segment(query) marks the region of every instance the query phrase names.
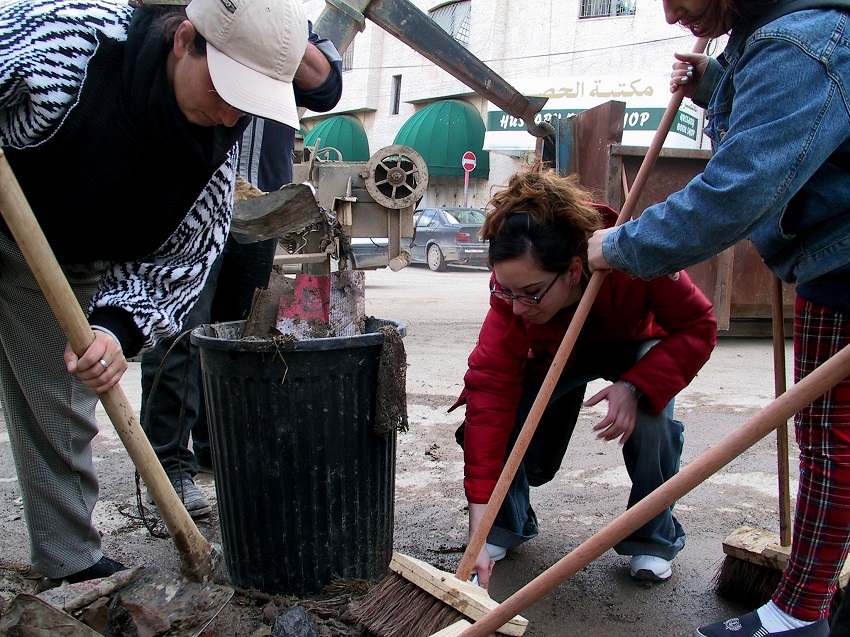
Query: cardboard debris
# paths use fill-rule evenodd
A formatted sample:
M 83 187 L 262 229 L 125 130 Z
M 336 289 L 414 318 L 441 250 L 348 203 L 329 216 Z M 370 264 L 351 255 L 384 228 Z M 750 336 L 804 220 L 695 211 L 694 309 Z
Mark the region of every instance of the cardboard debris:
M 345 337 L 363 334 L 365 323 L 365 276 L 363 271 L 339 271 L 327 276 L 296 274 L 293 294 L 281 294 L 276 326 L 281 334 L 294 336 L 298 340 L 328 337 Z
M 241 337 L 271 338 L 276 336 L 276 327 L 281 297 L 294 295 L 295 285 L 294 277 L 285 275 L 281 268 L 275 267 L 271 274 L 268 288 L 255 290 L 250 313 L 242 329 Z
M 39 637 L 47 635 L 54 637 L 102 637 L 101 633 L 96 632 L 67 613 L 62 611 L 33 595 L 21 593 L 11 599 L 0 620 L 0 635 L 19 635 L 23 637 Z

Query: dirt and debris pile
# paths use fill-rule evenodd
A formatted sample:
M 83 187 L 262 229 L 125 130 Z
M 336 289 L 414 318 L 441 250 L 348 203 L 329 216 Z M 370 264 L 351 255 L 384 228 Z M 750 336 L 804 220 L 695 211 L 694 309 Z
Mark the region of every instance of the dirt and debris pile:
M 27 569 L 0 568 L 0 635 L 28 637 L 44 635 L 67 637 L 190 637 L 366 637 L 367 633 L 358 624 L 351 613 L 372 585 L 360 580 L 334 580 L 322 594 L 309 598 L 271 596 L 254 591 L 238 590 L 225 606 L 216 600 L 199 596 L 193 585 L 162 587 L 150 586 L 150 579 L 162 579 L 162 571 L 152 567 L 139 567 L 103 579 L 46 589 L 44 577 Z M 134 590 L 146 592 L 141 596 L 134 594 Z M 211 606 L 218 617 L 211 616 Z

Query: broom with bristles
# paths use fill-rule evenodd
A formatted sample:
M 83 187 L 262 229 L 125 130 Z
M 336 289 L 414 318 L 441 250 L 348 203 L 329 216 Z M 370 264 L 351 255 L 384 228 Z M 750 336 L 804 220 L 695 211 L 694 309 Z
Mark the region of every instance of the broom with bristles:
M 714 579 L 714 590 L 722 597 L 734 600 L 749 608 L 757 608 L 768 602 L 779 583 L 789 554 L 792 538 L 790 496 L 788 428 L 787 420 L 777 428 L 777 445 L 779 504 L 779 534 L 747 526 L 736 529 L 724 540 L 723 547 L 725 557 Z M 786 389 L 785 340 L 783 302 L 783 285 L 781 279 L 772 274 L 771 299 L 775 396 L 779 397 Z
M 490 598 L 486 590 L 468 581 L 477 557 L 484 545 L 500 508 L 586 319 L 599 291 L 606 273 L 600 270 L 593 273 L 494 488 L 477 528 L 471 537 L 455 575 L 438 570 L 423 562 L 396 552 L 389 566 L 391 573 L 365 596 L 360 606 L 351 613 L 369 633 L 378 637 L 425 637 L 463 621 L 464 616 L 475 621 L 492 614 L 498 604 Z M 615 225 L 620 225 L 632 218 L 640 196 L 684 96 L 681 88 L 673 94 L 624 203 Z M 496 627 L 496 632 L 508 635 L 524 635 L 528 620 L 518 615 L 507 619 Z M 707 44 L 707 38 L 699 38 L 693 52 L 702 52 Z

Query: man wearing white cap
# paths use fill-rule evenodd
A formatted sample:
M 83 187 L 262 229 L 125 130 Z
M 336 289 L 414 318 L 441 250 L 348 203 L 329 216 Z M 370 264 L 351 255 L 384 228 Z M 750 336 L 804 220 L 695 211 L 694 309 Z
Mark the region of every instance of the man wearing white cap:
M 207 40 L 207 63 L 214 88 L 225 102 L 247 113 L 281 122 L 295 129 L 299 128 L 299 121 L 292 83 L 308 43 L 307 21 L 299 0 L 193 0 L 186 9 L 186 15 L 195 29 Z
M 292 83 L 307 48 L 307 23 L 299 0 L 193 0 L 189 7 L 132 7 L 105 0 L 8 0 L 0 4 L 0 144 L 94 330 L 95 339 L 82 356 L 75 356 L 4 222 L 0 226 L 0 398 L 11 443 L 30 538 L 32 566 L 52 581 L 82 581 L 112 574 L 124 565 L 104 556 L 92 516 L 99 490 L 90 443 L 98 431 L 94 413 L 98 394 L 117 383 L 127 368 L 127 360 L 180 330 L 227 238 L 232 210 L 237 142 L 253 114 L 298 127 Z

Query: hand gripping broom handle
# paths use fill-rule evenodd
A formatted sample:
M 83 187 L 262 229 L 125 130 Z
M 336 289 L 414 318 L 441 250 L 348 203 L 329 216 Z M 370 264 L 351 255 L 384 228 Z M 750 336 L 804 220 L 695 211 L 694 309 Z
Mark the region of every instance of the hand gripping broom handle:
M 116 385 L 99 397 L 127 451 L 149 490 L 181 556 L 183 573 L 190 579 L 201 581 L 211 578 L 221 560 L 215 549 L 198 530 L 168 479 L 120 385 Z M 48 243 L 1 148 L 0 151 L 0 211 L 74 351 L 81 356 L 94 340 L 94 335 L 75 296 Z
M 678 500 L 824 393 L 850 375 L 850 345 L 847 345 L 790 389 L 774 400 L 734 431 L 730 433 L 679 472 L 548 569 L 535 578 L 470 627 L 459 633 L 457 637 L 482 637 L 490 634 L 509 619 L 530 606 Z
M 593 273 L 532 406 L 490 497 L 480 522 L 468 544 L 455 575 L 459 580 L 468 580 L 478 556 L 531 440 L 579 334 L 600 289 L 606 272 L 598 269 Z M 681 87 L 673 94 L 625 201 L 615 225 L 620 225 L 631 219 L 636 208 L 637 203 L 684 97 L 684 91 Z M 707 38 L 699 38 L 693 49 L 695 53 L 703 52 L 708 42 Z

